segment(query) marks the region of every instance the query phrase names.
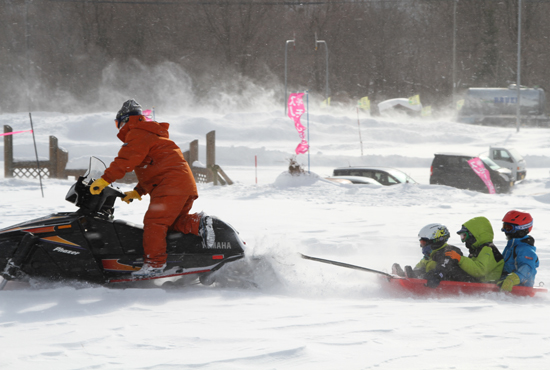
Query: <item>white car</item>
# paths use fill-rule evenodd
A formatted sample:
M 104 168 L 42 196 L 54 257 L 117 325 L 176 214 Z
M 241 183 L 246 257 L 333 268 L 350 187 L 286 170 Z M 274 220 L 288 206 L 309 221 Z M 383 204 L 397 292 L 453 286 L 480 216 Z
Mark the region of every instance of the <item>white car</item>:
M 379 182 L 373 179 L 368 177 L 356 176 L 331 176 L 331 177 L 324 178 L 326 179 L 335 182 L 350 184 L 372 185 L 383 186 Z
M 501 167 L 510 169 L 512 173 L 512 177 L 513 181 L 518 182 L 523 180 L 526 176 L 526 162 L 519 152 L 513 148 L 495 147 L 491 147 L 489 151 L 489 158 L 490 158 Z
M 402 183 L 417 183 L 409 175 L 397 169 L 386 167 L 341 167 L 333 170 L 333 176 L 356 176 L 370 178 L 375 180 L 382 185 L 394 185 Z

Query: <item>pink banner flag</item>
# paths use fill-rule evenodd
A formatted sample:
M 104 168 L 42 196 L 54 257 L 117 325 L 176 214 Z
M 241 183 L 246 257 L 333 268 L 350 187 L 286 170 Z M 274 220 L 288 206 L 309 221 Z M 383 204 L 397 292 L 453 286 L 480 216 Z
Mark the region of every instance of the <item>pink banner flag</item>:
M 306 128 L 301 124 L 300 119 L 305 110 L 303 101 L 303 97 L 304 93 L 293 93 L 289 95 L 288 104 L 288 116 L 294 121 L 296 130 L 297 130 L 299 135 L 302 140 L 295 150 L 296 154 L 303 154 L 307 152 L 309 148 L 307 140 L 305 138 L 305 132 Z
M 148 109 L 149 110 L 143 110 L 142 115 L 145 117 L 146 121 L 151 121 L 153 120 L 152 115 L 152 110 Z
M 21 131 L 9 132 L 0 134 L 0 136 L 6 136 L 16 134 L 27 132 L 32 132 L 32 130 L 23 130 Z
M 481 159 L 477 157 L 467 161 L 470 166 L 474 171 L 483 181 L 486 185 L 490 194 L 494 194 L 496 193 L 495 188 L 491 180 L 489 171 L 486 169 Z

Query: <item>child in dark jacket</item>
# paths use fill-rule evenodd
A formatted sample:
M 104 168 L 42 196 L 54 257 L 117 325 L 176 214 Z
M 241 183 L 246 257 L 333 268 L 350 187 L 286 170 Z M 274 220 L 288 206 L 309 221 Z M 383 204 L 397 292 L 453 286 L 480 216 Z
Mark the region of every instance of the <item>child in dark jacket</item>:
M 471 280 L 469 276 L 460 269 L 457 262 L 449 258 L 445 254 L 446 252 L 453 251 L 458 254 L 462 255 L 462 251 L 453 245 L 447 244 L 450 234 L 446 226 L 436 223 L 426 225 L 421 229 L 418 235 L 420 244 L 424 258 L 416 264 L 413 270 L 410 266 L 405 266 L 405 273 L 397 263 L 392 266 L 392 272 L 398 275 L 413 278 L 427 279 L 427 286 L 434 288 L 438 286 L 441 280 L 462 281 L 467 281 Z

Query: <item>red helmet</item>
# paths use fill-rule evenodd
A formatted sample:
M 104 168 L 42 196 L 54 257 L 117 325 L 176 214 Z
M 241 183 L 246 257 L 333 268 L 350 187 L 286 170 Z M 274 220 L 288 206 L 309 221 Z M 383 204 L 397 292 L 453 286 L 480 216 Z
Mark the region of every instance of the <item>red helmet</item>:
M 507 212 L 502 221 L 504 222 L 503 230 L 506 234 L 522 230 L 527 232 L 524 233 L 527 234 L 532 230 L 533 224 L 533 218 L 529 213 L 515 210 Z M 506 227 L 507 223 L 511 227 Z

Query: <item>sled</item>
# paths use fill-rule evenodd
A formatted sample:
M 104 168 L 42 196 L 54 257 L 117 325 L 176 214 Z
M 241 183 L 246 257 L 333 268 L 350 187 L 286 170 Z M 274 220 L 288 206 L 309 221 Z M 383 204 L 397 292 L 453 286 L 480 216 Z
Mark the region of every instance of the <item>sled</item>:
M 408 292 L 420 296 L 454 296 L 463 294 L 467 295 L 482 294 L 492 292 L 500 292 L 500 288 L 497 284 L 491 283 L 476 283 L 449 281 L 441 281 L 438 287 L 434 288 L 430 288 L 426 286 L 427 281 L 425 279 L 407 278 L 393 276 L 390 278 L 381 276 L 381 280 L 386 280 L 381 284 L 385 285 L 384 288 L 388 288 L 393 291 L 402 292 Z M 527 296 L 532 297 L 539 293 L 547 293 L 547 288 L 536 287 L 514 286 L 510 294 L 517 296 Z
M 464 294 L 468 295 L 495 292 L 500 292 L 500 287 L 494 283 L 476 283 L 449 281 L 441 281 L 438 287 L 434 288 L 430 288 L 426 286 L 427 281 L 424 279 L 408 278 L 390 274 L 380 271 L 359 266 L 321 258 L 309 256 L 301 254 L 302 258 L 319 262 L 377 274 L 382 282 L 383 287 L 395 292 L 407 292 L 419 296 L 454 296 Z M 514 286 L 510 293 L 505 293 L 517 296 L 527 296 L 532 297 L 539 293 L 547 293 L 547 289 L 540 287 L 534 287 Z

